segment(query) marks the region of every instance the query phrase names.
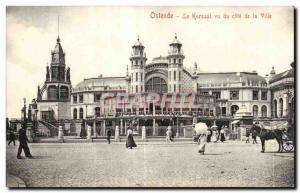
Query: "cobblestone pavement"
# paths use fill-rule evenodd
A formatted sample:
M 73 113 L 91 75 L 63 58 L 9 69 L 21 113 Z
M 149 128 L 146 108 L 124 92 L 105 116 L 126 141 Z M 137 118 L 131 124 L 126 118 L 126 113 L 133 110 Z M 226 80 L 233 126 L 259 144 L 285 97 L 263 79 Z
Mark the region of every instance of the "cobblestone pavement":
M 224 143 L 209 143 L 206 149 L 206 155 L 200 155 L 197 151 L 197 145 L 192 143 L 181 143 L 177 142 L 168 144 L 161 142 L 138 143 L 136 149 L 126 149 L 124 143 L 113 143 L 109 145 L 101 143 L 78 143 L 58 144 L 56 143 L 30 144 L 31 151 L 35 159 L 30 159 L 24 158 L 20 160 L 16 159 L 17 147 L 11 146 L 7 147 L 7 172 L 24 180 L 27 187 L 143 187 L 187 187 L 191 186 L 196 187 L 294 187 L 294 153 L 274 153 L 278 145 L 273 141 L 268 141 L 266 145 L 267 153 L 260 153 L 260 144 L 245 144 L 241 142 L 228 141 Z

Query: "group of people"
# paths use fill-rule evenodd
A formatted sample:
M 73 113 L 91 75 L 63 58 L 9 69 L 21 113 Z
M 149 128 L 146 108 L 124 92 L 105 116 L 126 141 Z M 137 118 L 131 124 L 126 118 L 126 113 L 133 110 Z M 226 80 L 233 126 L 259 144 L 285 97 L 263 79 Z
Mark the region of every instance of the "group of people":
M 128 148 L 132 149 L 133 147 L 137 147 L 137 146 L 134 140 L 133 136 L 133 132 L 132 127 L 137 123 L 133 120 L 129 125 L 127 129 L 127 133 L 126 148 Z M 110 139 L 112 134 L 110 129 L 109 131 L 108 129 L 107 134 L 107 141 L 109 145 L 110 143 Z
M 208 128 L 207 135 L 207 143 L 211 142 L 215 142 L 215 143 L 219 141 L 220 140 L 222 142 L 226 141 L 225 140 L 225 130 L 224 125 L 222 128 L 213 130 L 212 128 Z

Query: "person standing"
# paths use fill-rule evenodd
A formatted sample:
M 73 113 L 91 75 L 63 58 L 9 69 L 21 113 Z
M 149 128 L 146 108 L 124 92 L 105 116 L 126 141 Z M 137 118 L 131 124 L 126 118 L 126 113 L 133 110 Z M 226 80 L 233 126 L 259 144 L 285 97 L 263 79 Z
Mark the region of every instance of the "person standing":
M 220 138 L 221 142 L 224 142 L 225 140 L 225 131 L 223 126 L 220 131 Z
M 209 127 L 207 137 L 207 143 L 210 143 L 211 142 L 212 132 L 212 131 Z
M 172 133 L 171 126 L 169 126 L 167 127 L 166 136 L 166 141 L 167 143 L 172 142 Z
M 108 130 L 107 133 L 107 138 L 108 144 L 110 144 L 111 130 Z
M 256 137 L 257 139 L 257 131 L 255 130 L 253 130 L 252 134 L 253 144 L 256 143 L 257 145 Z
M 132 149 L 133 147 L 137 147 L 137 145 L 136 145 L 134 140 L 133 137 L 133 132 L 131 128 L 130 127 L 127 131 L 127 135 L 126 148 L 130 147 L 128 148 Z
M 9 138 L 8 147 L 12 141 L 15 147 L 15 134 L 11 131 L 10 130 Z
M 23 149 L 24 150 L 25 156 L 29 158 L 32 158 L 32 156 L 30 152 L 30 150 L 27 143 L 28 139 L 26 135 L 25 125 L 24 123 L 22 127 L 19 131 L 19 144 L 17 156 L 17 159 L 21 159 L 21 154 Z
M 246 130 L 246 143 L 250 143 L 250 131 L 248 130 Z

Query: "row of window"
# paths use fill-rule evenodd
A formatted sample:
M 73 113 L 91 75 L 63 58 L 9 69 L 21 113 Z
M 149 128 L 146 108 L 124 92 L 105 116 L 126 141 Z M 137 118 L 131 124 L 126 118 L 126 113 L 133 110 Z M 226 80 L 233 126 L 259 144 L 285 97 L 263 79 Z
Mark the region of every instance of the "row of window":
M 143 92 L 143 87 L 141 84 L 140 89 L 139 91 L 139 87 L 137 84 L 135 87 L 135 92 L 134 90 L 134 86 L 131 86 L 132 93 L 137 92 L 135 93 L 139 92 Z
M 139 78 L 138 73 L 139 72 L 136 72 L 135 75 L 135 81 L 138 82 L 138 76 Z M 140 75 L 140 81 L 142 82 L 144 78 L 143 76 L 143 72 L 141 72 Z M 134 77 L 134 73 L 132 73 L 131 76 L 131 80 L 133 83 Z
M 173 92 L 177 92 L 176 89 L 177 88 L 175 83 L 173 86 Z M 179 84 L 178 88 L 178 92 L 182 91 L 181 90 L 181 84 Z M 169 85 L 169 89 L 171 93 L 172 91 L 172 87 L 171 86 L 173 85 Z
M 179 65 L 180 64 L 182 63 L 182 59 L 180 57 L 178 60 Z M 176 61 L 177 61 L 175 57 L 173 60 L 174 65 L 175 63 L 176 65 Z M 172 63 L 172 59 L 169 59 L 169 63 Z
M 239 91 L 235 90 L 231 91 L 230 92 L 230 100 L 239 100 Z M 255 90 L 252 93 L 252 100 L 259 100 L 259 91 Z M 215 91 L 211 93 L 213 94 L 211 95 L 213 95 L 217 98 L 215 99 L 220 99 L 221 97 L 221 92 L 219 91 Z M 267 98 L 267 91 L 262 91 L 261 94 L 261 100 L 267 100 L 268 96 Z M 203 95 L 207 95 L 210 93 L 206 91 L 207 92 L 201 92 L 199 93 Z
M 73 104 L 82 103 L 83 103 L 83 94 L 79 94 L 81 95 L 76 96 L 78 95 L 73 95 Z M 79 97 L 79 102 L 78 100 Z M 100 99 L 99 98 L 99 100 L 100 100 Z
M 77 118 L 82 119 L 83 119 L 83 108 L 79 108 L 79 117 L 78 114 L 77 108 L 74 108 L 73 111 L 73 119 L 79 119 Z
M 267 106 L 265 105 L 264 104 L 261 108 L 261 117 L 267 117 Z M 252 110 L 252 114 L 254 117 L 258 117 L 258 111 L 259 109 L 257 105 L 253 105 Z M 231 108 L 231 115 L 233 115 L 239 110 L 239 106 L 235 105 L 232 105 Z
M 177 75 L 176 71 L 173 71 L 173 79 L 175 82 L 176 80 L 176 73 Z M 169 81 L 171 81 L 172 79 L 172 71 L 169 71 Z M 179 71 L 178 74 L 178 80 L 181 81 L 181 71 Z

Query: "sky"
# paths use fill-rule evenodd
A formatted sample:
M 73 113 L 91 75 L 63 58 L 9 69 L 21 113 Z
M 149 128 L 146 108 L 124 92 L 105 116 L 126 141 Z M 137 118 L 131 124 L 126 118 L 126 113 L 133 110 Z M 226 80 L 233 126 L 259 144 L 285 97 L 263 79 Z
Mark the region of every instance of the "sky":
M 19 118 L 24 96 L 29 103 L 37 94 L 37 85 L 42 86 L 45 80 L 47 62 L 50 65 L 50 54 L 55 45 L 58 34 L 58 15 L 59 17 L 59 34 L 62 46 L 66 54 L 66 63 L 71 69 L 71 79 L 73 87 L 85 78 L 96 77 L 101 74 L 105 76 L 126 76 L 126 66 L 130 64 L 129 58 L 131 51 L 131 47 L 139 36 L 147 54 L 148 62 L 151 62 L 153 57 L 166 56 L 175 33 L 182 44 L 185 57 L 184 66 L 190 69 L 196 61 L 201 71 L 210 72 L 251 71 L 255 70 L 262 76 L 269 73 L 273 65 L 277 73 L 290 69 L 290 64 L 294 59 L 294 28 L 293 7 L 141 7 L 60 7 L 7 7 L 6 14 L 6 89 L 7 117 Z M 160 18 L 150 18 L 158 13 L 173 14 L 174 19 Z M 262 14 L 271 14 L 271 18 L 262 18 Z M 233 18 L 232 16 L 241 14 L 242 18 Z M 193 19 L 192 14 L 198 15 L 198 19 Z M 216 19 L 214 15 L 220 15 L 220 19 Z M 249 18 L 245 18 L 245 14 L 249 14 Z M 189 18 L 181 18 L 189 14 Z M 229 18 L 224 18 L 225 13 Z M 257 18 L 252 17 L 257 14 Z

